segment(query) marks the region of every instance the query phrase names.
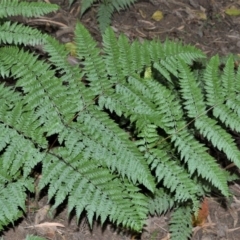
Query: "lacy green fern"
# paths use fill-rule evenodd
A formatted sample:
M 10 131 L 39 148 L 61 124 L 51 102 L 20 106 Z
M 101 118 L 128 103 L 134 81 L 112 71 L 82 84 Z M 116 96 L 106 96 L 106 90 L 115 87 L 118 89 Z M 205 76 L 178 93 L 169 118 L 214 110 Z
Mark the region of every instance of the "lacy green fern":
M 0 215 L 0 229 L 19 218 L 25 210 L 25 199 L 28 191 L 34 192 L 34 166 L 41 166 L 41 178 L 38 188 L 48 190 L 48 198 L 53 200 L 53 209 L 67 200 L 69 214 L 74 210 L 78 218 L 85 210 L 90 224 L 97 218 L 103 223 L 107 220 L 141 232 L 148 214 L 162 214 L 173 208 L 172 218 L 170 225 L 172 239 L 186 239 L 191 233 L 191 214 L 198 210 L 200 201 L 206 191 L 217 190 L 224 196 L 229 197 L 228 183 L 230 173 L 222 169 L 198 136 L 225 154 L 227 159 L 239 167 L 240 154 L 229 130 L 239 132 L 240 99 L 239 92 L 240 70 L 235 70 L 233 57 L 229 56 L 223 69 L 219 68 L 220 63 L 218 55 L 207 61 L 204 54 L 195 48 L 168 41 L 161 43 L 159 41 L 129 42 L 127 36 L 121 35 L 117 38 L 109 27 L 103 35 L 103 49 L 99 48 L 87 30 L 78 22 L 75 32 L 76 54 L 81 64 L 73 66 L 67 61 L 68 53 L 64 46 L 56 40 L 24 25 L 7 21 L 0 26 L 0 73 L 3 80 L 0 86 L 0 202 L 4 208 Z M 37 54 L 24 50 L 21 46 L 42 44 L 44 51 L 49 55 L 48 61 L 39 60 Z M 204 59 L 206 66 L 200 72 L 193 70 L 192 63 Z M 3 2 L 6 8 L 18 5 L 16 1 Z M 49 141 L 53 137 L 59 142 L 56 147 Z M 13 85 L 6 84 L 9 77 L 15 81 Z M 13 13 L 7 10 L 3 16 L 7 17 Z M 21 10 L 15 10 L 16 15 Z M 31 3 L 27 8 L 32 9 Z M 53 6 L 47 10 L 52 11 Z M 9 197 L 14 198 L 8 202 Z
M 81 15 L 82 15 L 96 2 L 100 2 L 100 4 L 98 7 L 97 20 L 98 18 L 99 27 L 102 33 L 103 32 L 104 32 L 106 28 L 110 25 L 111 21 L 111 17 L 114 11 L 118 11 L 118 13 L 121 9 L 125 9 L 130 6 L 135 2 L 138 0 L 103 0 L 99 1 L 93 0 L 82 0 L 81 3 Z M 74 2 L 70 0 L 69 3 L 70 5 Z

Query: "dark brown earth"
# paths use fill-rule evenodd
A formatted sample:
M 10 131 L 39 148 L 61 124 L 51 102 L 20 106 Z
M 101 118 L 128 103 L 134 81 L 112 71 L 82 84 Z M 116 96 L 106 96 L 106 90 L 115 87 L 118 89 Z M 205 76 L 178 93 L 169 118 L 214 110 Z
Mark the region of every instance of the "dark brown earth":
M 201 49 L 210 56 L 215 54 L 224 55 L 231 53 L 236 54 L 240 54 L 240 17 L 232 16 L 228 16 L 224 11 L 233 7 L 240 8 L 240 0 L 233 0 L 148 0 L 136 2 L 130 9 L 114 14 L 112 22 L 112 27 L 117 34 L 124 32 L 131 40 L 136 39 L 140 40 L 157 38 L 163 41 L 169 39 L 186 43 L 191 44 Z M 66 240 L 134 240 L 138 239 L 151 240 L 164 240 L 171 239 L 168 230 L 169 212 L 165 216 L 157 217 L 158 216 L 149 217 L 146 228 L 142 235 L 136 235 L 128 233 L 122 229 L 115 229 L 109 224 L 101 228 L 96 222 L 91 232 L 85 217 L 77 224 L 74 216 L 69 220 L 67 216 L 67 210 L 64 209 L 54 216 L 50 216 L 47 212 L 48 208 L 46 196 L 35 202 L 30 196 L 27 203 L 28 211 L 24 218 L 15 223 L 15 228 L 11 227 L 3 233 L 3 240 L 20 240 L 25 239 L 27 234 L 32 234 L 44 237 L 49 239 Z M 198 226 L 193 229 L 193 235 L 192 240 L 236 240 L 240 239 L 240 186 L 236 181 L 230 187 L 234 195 L 232 201 L 228 202 L 224 199 L 218 196 L 212 196 L 207 198 L 209 210 L 209 215 L 203 226 Z M 68 42 L 72 40 L 74 26 L 79 16 L 80 7 L 78 2 L 74 4 L 69 10 L 68 5 L 68 1 L 60 0 L 46 0 L 46 2 L 56 3 L 61 6 L 61 10 L 47 17 L 39 19 L 20 19 L 34 27 L 40 28 L 55 36 L 60 42 Z M 101 37 L 96 22 L 96 10 L 93 8 L 85 14 L 80 21 L 87 27 L 94 37 L 101 43 Z M 155 21 L 151 16 L 158 10 L 163 12 L 163 19 L 159 21 Z M 45 226 L 32 228 L 35 223 L 45 223 Z M 65 227 L 58 227 L 60 223 Z M 53 226 L 48 223 L 51 222 Z

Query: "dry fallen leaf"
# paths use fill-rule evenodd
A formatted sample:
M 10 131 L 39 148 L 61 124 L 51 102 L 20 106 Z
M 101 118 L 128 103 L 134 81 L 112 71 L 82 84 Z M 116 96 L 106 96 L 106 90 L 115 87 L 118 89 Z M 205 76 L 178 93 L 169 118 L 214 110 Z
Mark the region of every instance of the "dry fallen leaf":
M 198 19 L 202 20 L 206 20 L 207 18 L 207 16 L 205 12 L 201 11 L 197 11 L 195 12 L 196 14 Z
M 154 12 L 153 16 L 152 14 L 152 19 L 156 21 L 159 21 L 163 19 L 163 13 L 161 11 L 157 10 L 158 11 Z
M 55 239 L 56 237 L 56 232 L 59 232 L 57 228 L 58 227 L 65 227 L 64 225 L 59 223 L 53 222 L 43 222 L 45 223 L 37 224 L 32 226 L 26 227 L 29 228 L 35 228 L 36 231 L 40 234 L 48 238 L 49 239 Z
M 205 223 L 209 214 L 209 210 L 207 198 L 204 198 L 203 202 L 202 200 L 201 206 L 196 216 L 194 214 L 193 219 L 193 225 L 194 227 L 199 226 L 203 226 Z

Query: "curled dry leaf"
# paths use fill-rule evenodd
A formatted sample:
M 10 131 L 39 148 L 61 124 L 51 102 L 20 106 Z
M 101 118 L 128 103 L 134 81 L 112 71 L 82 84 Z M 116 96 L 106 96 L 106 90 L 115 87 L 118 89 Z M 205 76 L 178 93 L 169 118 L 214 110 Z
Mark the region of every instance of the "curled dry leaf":
M 48 238 L 49 239 L 55 239 L 56 232 L 59 232 L 57 228 L 58 227 L 66 227 L 63 224 L 54 222 L 45 222 L 43 223 L 42 223 L 27 227 L 28 228 L 35 228 L 35 229 L 38 233 L 39 234 L 40 234 Z

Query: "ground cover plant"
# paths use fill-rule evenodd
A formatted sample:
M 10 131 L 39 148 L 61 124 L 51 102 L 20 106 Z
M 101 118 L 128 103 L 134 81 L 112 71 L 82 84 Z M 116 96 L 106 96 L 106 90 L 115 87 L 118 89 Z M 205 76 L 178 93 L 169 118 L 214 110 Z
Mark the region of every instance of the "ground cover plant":
M 41 178 L 38 188 L 48 190 L 48 198 L 54 200 L 53 209 L 67 199 L 69 213 L 75 211 L 78 218 L 84 210 L 91 225 L 94 218 L 99 218 L 101 222 L 108 220 L 119 225 L 138 231 L 142 230 L 148 214 L 161 214 L 174 208 L 170 225 L 171 239 L 187 239 L 191 232 L 191 216 L 199 209 L 199 203 L 204 195 L 212 189 L 229 198 L 228 181 L 234 178 L 220 167 L 218 162 L 210 154 L 205 142 L 224 153 L 229 160 L 239 167 L 240 153 L 228 131 L 239 131 L 239 90 L 240 70 L 235 68 L 233 56 L 228 56 L 222 69 L 219 57 L 215 56 L 208 61 L 202 52 L 195 48 L 168 41 L 162 44 L 158 41 L 130 42 L 126 36 L 116 37 L 109 27 L 103 35 L 103 47 L 99 48 L 85 27 L 78 23 L 75 32 L 76 56 L 80 64 L 74 65 L 68 62 L 68 52 L 64 46 L 51 37 L 23 25 L 4 21 L 0 28 L 0 72 L 3 79 L 16 81 L 10 86 L 3 81 L 0 88 L 1 104 L 0 108 L 1 186 L 0 202 L 5 207 L 0 215 L 1 229 L 20 217 L 25 210 L 26 192 L 35 190 L 34 181 L 35 166 L 41 166 Z M 35 9 L 49 9 L 37 11 L 39 15 L 56 9 L 56 5 L 34 5 L 27 3 L 21 5 L 16 1 L 2 1 L 4 8 L 0 16 L 6 17 L 20 14 L 30 16 L 36 15 Z M 49 57 L 46 61 L 40 60 L 36 54 L 30 52 L 22 46 L 41 44 Z M 201 67 L 193 68 L 198 60 Z M 8 202 L 9 196 L 15 201 Z
M 137 0 L 103 0 L 99 1 L 93 0 L 82 0 L 81 3 L 81 16 L 90 8 L 92 7 L 94 3 L 98 2 L 100 3 L 97 9 L 97 17 L 100 29 L 103 33 L 107 27 L 110 26 L 111 20 L 112 15 L 114 11 L 119 11 L 125 9 L 133 4 Z M 69 0 L 69 4 L 71 7 L 71 4 L 75 1 L 73 0 Z

